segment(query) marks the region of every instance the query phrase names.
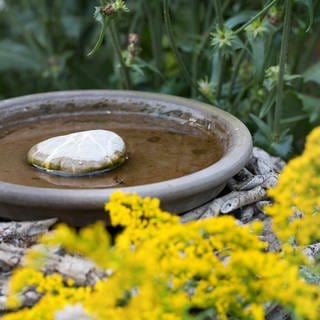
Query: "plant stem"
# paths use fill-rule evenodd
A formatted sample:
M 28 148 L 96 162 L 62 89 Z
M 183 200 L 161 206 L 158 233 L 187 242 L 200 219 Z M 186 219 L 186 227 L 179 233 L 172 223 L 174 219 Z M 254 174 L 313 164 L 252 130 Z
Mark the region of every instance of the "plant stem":
M 169 11 L 168 0 L 163 0 L 163 5 L 164 19 L 166 31 L 169 39 L 170 45 L 176 58 L 176 60 L 184 78 L 188 83 L 191 89 L 193 87 L 204 99 L 210 103 L 212 103 L 208 98 L 207 96 L 200 92 L 198 87 L 196 83 L 194 82 L 187 69 L 184 63 L 176 45 L 175 40 L 173 33 L 171 20 L 170 18 Z
M 223 29 L 223 24 L 224 24 L 222 11 L 221 4 L 220 0 L 213 0 L 215 10 L 216 14 L 217 24 L 219 29 Z
M 162 53 L 161 43 L 159 39 L 161 39 L 162 30 L 158 30 L 161 28 L 161 24 L 159 12 L 158 3 L 154 4 L 157 6 L 155 11 L 154 12 L 150 6 L 150 2 L 148 1 L 144 1 L 144 6 L 147 17 L 150 32 L 151 38 L 151 44 L 152 52 L 154 59 L 155 65 L 158 71 L 161 72 L 162 66 L 162 57 L 161 53 Z M 154 83 L 156 87 L 160 87 L 160 75 L 156 74 L 155 74 L 153 80 L 154 78 Z
M 223 50 L 219 50 L 218 53 L 219 66 L 218 69 L 218 82 L 216 92 L 216 100 L 219 101 L 221 94 L 223 83 L 223 77 L 225 65 L 225 58 Z M 223 14 L 222 11 L 221 4 L 220 0 L 213 0 L 215 10 L 216 14 L 217 25 L 220 30 L 223 30 L 224 28 Z
M 240 67 L 242 63 L 245 56 L 246 50 L 247 49 L 243 48 L 237 57 L 236 62 L 235 60 L 233 71 L 231 77 L 229 90 L 227 99 L 230 101 L 232 96 L 233 92 L 237 77 L 239 73 Z M 247 46 L 247 42 L 246 40 L 245 47 Z
M 222 14 L 224 12 L 229 5 L 230 4 L 230 0 L 225 0 L 223 4 L 222 10 Z
M 129 71 L 123 59 L 117 31 L 115 23 L 112 19 L 109 24 L 109 29 L 113 46 L 118 60 L 119 60 L 122 80 L 123 88 L 128 89 L 132 88 L 131 87 L 131 81 Z
M 200 21 L 199 16 L 201 15 L 201 11 L 197 0 L 192 0 L 191 2 L 190 0 L 190 5 L 192 16 L 191 20 L 192 20 L 191 26 L 192 32 L 192 34 L 199 34 Z M 198 73 L 197 72 L 197 47 L 195 44 L 195 48 L 192 52 L 190 71 L 191 69 L 191 75 L 193 82 L 197 82 Z M 191 89 L 191 97 L 195 97 L 197 92 L 197 91 L 193 86 Z
M 211 17 L 212 2 L 209 2 L 206 13 L 206 16 L 204 20 L 204 31 L 201 37 L 199 44 L 195 50 L 192 61 L 192 73 L 193 79 L 197 79 L 198 73 L 198 69 L 199 59 L 202 52 L 210 35 L 211 30 L 214 28 L 215 23 L 210 23 Z
M 222 89 L 223 83 L 223 76 L 225 65 L 225 58 L 222 50 L 219 50 L 218 53 L 218 59 L 220 63 L 219 62 L 218 71 L 218 80 L 216 92 L 216 97 L 217 101 L 219 101 L 221 96 Z
M 236 30 L 233 32 L 236 34 L 238 34 L 244 30 L 252 23 L 257 19 L 263 15 L 277 2 L 279 1 L 277 0 L 273 0 L 268 4 L 260 11 L 247 22 Z
M 282 40 L 280 52 L 279 63 L 279 67 L 278 82 L 276 96 L 276 100 L 274 113 L 274 117 L 273 130 L 275 135 L 275 139 L 278 139 L 280 135 L 280 124 L 282 112 L 282 108 L 284 92 L 284 80 L 286 61 L 287 61 L 288 49 L 290 30 L 291 24 L 292 2 L 294 0 L 285 0 L 284 4 L 285 12 L 283 31 L 282 36 Z

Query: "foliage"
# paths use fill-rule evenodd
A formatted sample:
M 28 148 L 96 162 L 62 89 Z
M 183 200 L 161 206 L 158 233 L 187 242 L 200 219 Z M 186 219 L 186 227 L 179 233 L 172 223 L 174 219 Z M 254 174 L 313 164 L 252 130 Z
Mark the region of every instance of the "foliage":
M 264 319 L 268 308 L 273 304 L 278 304 L 298 319 L 317 319 L 320 311 L 320 294 L 315 269 L 307 272 L 313 284 L 307 284 L 301 277 L 299 270 L 299 263 L 307 263 L 297 248 L 294 254 L 266 252 L 266 244 L 258 238 L 261 227 L 259 223 L 243 226 L 237 225 L 236 220 L 230 216 L 217 217 L 181 224 L 177 217 L 161 210 L 157 199 L 143 198 L 118 191 L 114 193 L 105 208 L 110 215 L 112 226 L 117 228 L 118 232 L 111 237 L 100 222 L 82 229 L 78 232 L 64 225 L 59 226 L 41 239 L 42 246 L 31 250 L 26 257 L 26 265 L 16 270 L 10 282 L 10 294 L 9 304 L 13 311 L 4 316 L 3 320 L 24 319 L 167 319 L 240 319 Z M 92 260 L 101 268 L 108 271 L 108 277 L 92 286 L 79 286 L 57 274 L 43 274 L 40 270 L 46 251 L 52 246 L 58 245 L 73 254 L 81 254 Z M 19 294 L 29 288 L 42 294 L 40 301 L 30 308 L 19 309 Z M 277 213 L 286 217 L 286 212 L 281 211 Z M 304 268 L 313 268 L 310 262 Z
M 157 0 L 97 1 L 84 0 L 52 1 L 20 0 L 14 1 L 2 0 L 0 7 L 0 96 L 7 97 L 41 91 L 90 88 L 129 88 L 139 90 L 161 92 L 203 100 L 231 112 L 242 119 L 254 133 L 255 143 L 274 153 L 283 156 L 288 156 L 293 146 L 299 152 L 305 134 L 320 121 L 319 105 L 320 63 L 316 63 L 316 46 L 319 42 L 320 26 L 320 0 L 280 0 L 243 1 L 197 0 L 161 1 Z

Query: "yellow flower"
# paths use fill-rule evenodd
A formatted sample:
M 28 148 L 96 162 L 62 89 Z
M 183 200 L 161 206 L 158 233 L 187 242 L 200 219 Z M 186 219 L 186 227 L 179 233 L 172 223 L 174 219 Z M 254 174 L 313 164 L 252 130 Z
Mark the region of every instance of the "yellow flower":
M 160 209 L 158 200 L 116 192 L 111 197 L 105 207 L 114 226 L 122 225 L 123 231 L 114 240 L 113 245 L 103 223 L 98 223 L 77 231 L 62 224 L 42 238 L 42 246 L 29 252 L 26 266 L 16 270 L 11 279 L 9 301 L 12 308 L 17 308 L 20 295 L 24 290 L 34 290 L 41 294 L 41 299 L 32 307 L 19 310 L 4 316 L 3 320 L 25 319 L 54 319 L 56 313 L 71 306 L 81 305 L 85 314 L 95 319 L 167 320 L 192 319 L 191 310 L 208 311 L 215 313 L 219 319 L 253 319 L 257 320 L 265 318 L 265 304 L 276 303 L 291 310 L 295 316 L 306 319 L 316 320 L 320 311 L 320 294 L 319 287 L 308 284 L 300 278 L 299 271 L 300 256 L 299 251 L 288 244 L 284 244 L 282 253 L 266 253 L 266 244 L 255 235 L 261 230 L 261 223 L 240 227 L 232 216 L 224 216 L 181 224 L 178 217 Z M 93 261 L 109 276 L 99 280 L 92 286 L 75 286 L 72 279 L 65 279 L 59 274 L 44 274 L 41 270 L 43 264 L 33 260 L 44 261 L 46 250 L 55 245 L 61 245 L 72 254 L 80 254 Z M 285 203 L 277 201 L 279 215 L 274 214 L 275 228 L 290 225 L 281 234 L 289 237 L 294 232 L 299 242 L 307 241 L 311 233 L 315 234 L 318 225 L 313 214 L 304 220 L 290 220 L 294 210 Z M 284 196 L 288 201 L 296 191 L 284 189 Z M 301 230 L 311 223 L 315 224 L 306 233 Z M 302 205 L 298 200 L 295 205 Z

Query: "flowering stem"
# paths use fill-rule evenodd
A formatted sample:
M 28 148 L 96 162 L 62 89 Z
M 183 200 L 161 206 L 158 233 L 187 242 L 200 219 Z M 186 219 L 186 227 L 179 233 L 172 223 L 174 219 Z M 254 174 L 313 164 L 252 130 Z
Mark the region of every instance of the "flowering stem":
M 115 51 L 115 53 L 119 61 L 122 78 L 123 87 L 126 89 L 130 89 L 131 87 L 131 81 L 129 71 L 123 59 L 120 45 L 118 35 L 114 21 L 112 20 L 109 25 L 109 29 L 113 46 Z
M 279 61 L 279 67 L 278 82 L 276 94 L 276 102 L 275 106 L 274 115 L 273 129 L 276 139 L 278 139 L 280 135 L 280 123 L 282 112 L 282 108 L 284 92 L 284 83 L 285 67 L 287 59 L 290 30 L 291 24 L 292 0 L 285 0 L 284 6 L 285 10 L 284 24 L 283 28 L 282 39 Z
M 279 1 L 277 0 L 273 0 L 260 11 L 247 22 L 236 30 L 234 32 L 235 34 L 239 34 L 240 33 L 244 30 L 257 19 L 263 15 L 277 2 Z
M 246 49 L 244 48 L 243 48 L 237 57 L 236 62 L 235 60 L 233 71 L 231 77 L 229 90 L 228 95 L 229 102 L 230 101 L 232 96 L 233 92 L 237 77 L 239 73 L 240 69 L 240 67 L 244 59 L 246 53 Z M 247 46 L 247 42 L 249 41 L 246 40 L 245 44 L 245 48 Z

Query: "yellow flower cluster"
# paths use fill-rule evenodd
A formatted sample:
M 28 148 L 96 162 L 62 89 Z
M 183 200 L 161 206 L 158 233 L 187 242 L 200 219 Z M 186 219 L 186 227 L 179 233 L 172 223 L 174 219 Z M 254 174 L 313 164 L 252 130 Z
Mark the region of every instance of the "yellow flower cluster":
M 179 218 L 167 212 L 162 211 L 159 207 L 160 203 L 159 199 L 146 197 L 142 199 L 142 198 L 135 194 L 128 195 L 123 193 L 120 191 L 116 191 L 111 195 L 110 200 L 105 206 L 105 210 L 110 213 L 111 223 L 113 226 L 118 225 L 126 227 L 143 229 L 153 227 L 161 227 L 165 224 L 175 224 L 179 222 Z
M 222 320 L 226 320 L 232 317 L 236 319 L 257 320 L 265 319 L 266 307 L 274 303 L 289 309 L 297 318 L 317 320 L 320 313 L 320 287 L 306 283 L 300 279 L 297 265 L 280 253 L 270 253 L 266 251 L 266 244 L 259 240 L 252 226 L 239 226 L 232 217 L 226 216 L 213 218 L 181 224 L 177 217 L 161 210 L 158 200 L 118 192 L 113 195 L 105 208 L 108 212 L 113 226 L 121 226 L 125 228 L 112 244 L 101 222 L 76 232 L 63 224 L 40 241 L 47 246 L 60 244 L 71 253 L 81 254 L 95 261 L 100 267 L 112 270 L 112 275 L 105 279 L 100 280 L 92 287 L 73 286 L 71 281 L 56 274 L 46 275 L 35 269 L 40 266 L 31 261 L 40 254 L 33 252 L 29 253 L 28 266 L 17 270 L 11 279 L 11 307 L 16 308 L 19 301 L 17 297 L 30 288 L 42 294 L 42 298 L 33 307 L 15 311 L 3 317 L 4 320 L 23 319 L 53 319 L 64 310 L 71 309 L 84 310 L 87 319 L 174 320 L 182 319 L 189 320 L 205 312 Z
M 320 210 L 320 149 L 319 145 L 320 137 L 320 126 L 311 132 L 307 139 L 305 149 L 302 155 L 290 161 L 280 176 L 278 185 L 268 193 L 275 199 L 275 204 L 265 209 L 273 218 L 274 230 L 283 242 L 288 242 L 294 239 L 299 246 L 304 246 L 309 244 L 313 241 L 319 241 L 320 220 L 319 216 Z M 304 218 L 297 218 L 302 213 Z
M 34 319 L 49 320 L 54 319 L 54 315 L 57 310 L 62 309 L 67 304 L 72 304 L 80 302 L 89 301 L 91 298 L 92 288 L 86 287 L 75 288 L 71 279 L 64 281 L 61 275 L 55 273 L 50 275 L 45 275 L 41 272 L 29 267 L 26 267 L 17 269 L 10 283 L 10 290 L 12 293 L 8 300 L 8 306 L 13 309 L 19 307 L 23 294 L 27 290 L 33 291 L 41 296 L 40 300 L 32 309 L 26 308 L 3 317 L 4 319 L 19 320 L 36 320 Z

